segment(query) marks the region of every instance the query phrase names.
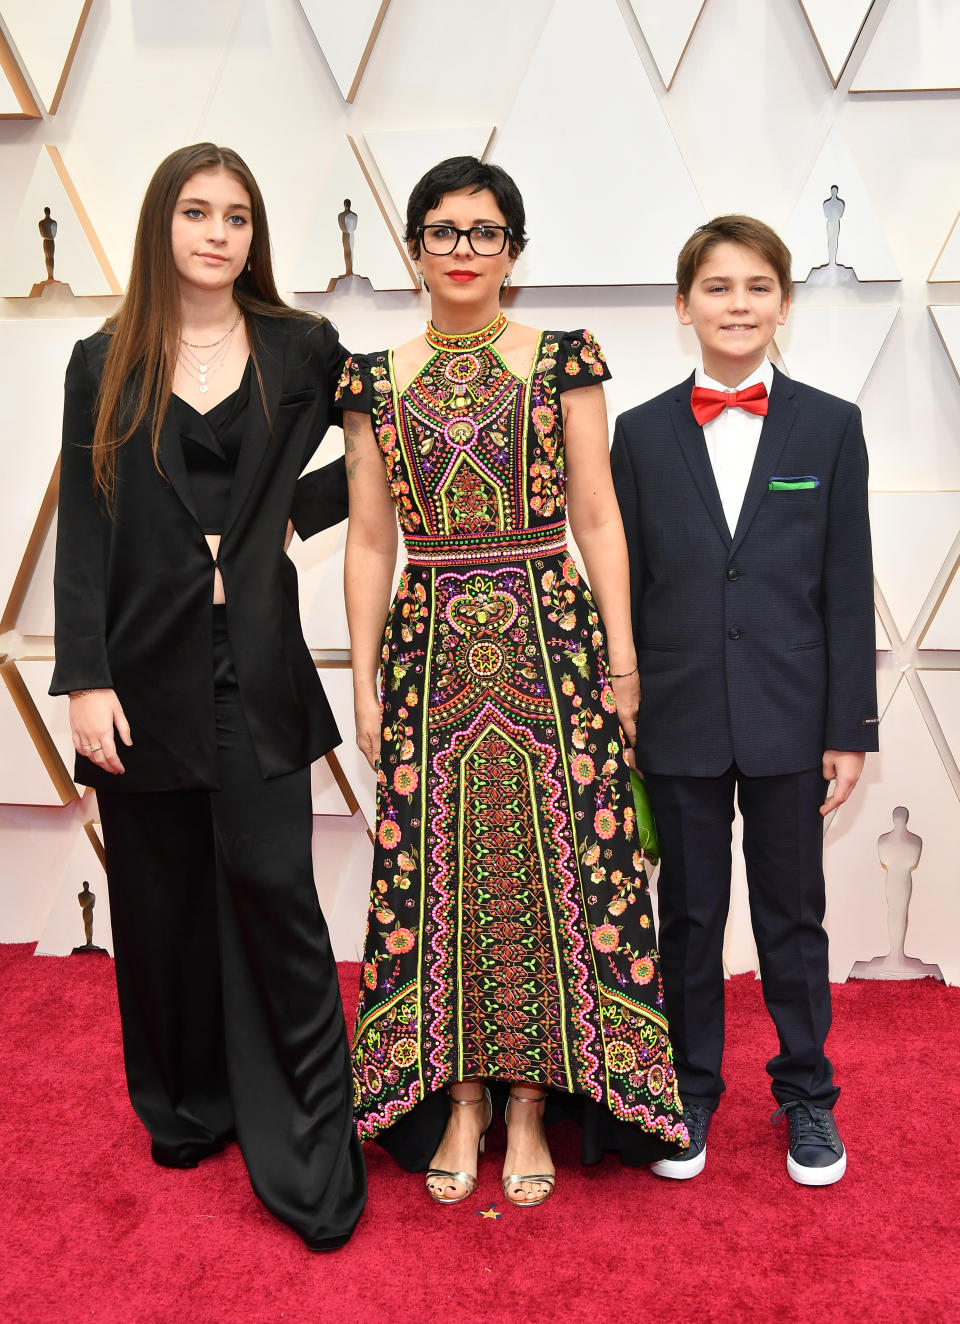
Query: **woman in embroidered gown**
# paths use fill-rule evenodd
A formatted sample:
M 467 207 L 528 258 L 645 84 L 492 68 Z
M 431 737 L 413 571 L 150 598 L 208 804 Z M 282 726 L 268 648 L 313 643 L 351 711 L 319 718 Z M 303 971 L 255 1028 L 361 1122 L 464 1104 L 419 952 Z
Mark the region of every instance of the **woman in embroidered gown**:
M 623 734 L 632 742 L 640 690 L 629 619 L 627 554 L 610 476 L 602 382 L 609 375 L 599 346 L 588 332 L 540 332 L 505 319 L 499 297 L 525 241 L 522 199 L 501 169 L 464 156 L 443 162 L 419 181 L 408 206 L 407 241 L 432 304 L 426 333 L 396 350 L 351 358 L 341 379 L 351 512 L 345 565 L 358 743 L 378 773 L 378 819 L 372 891 L 354 1050 L 356 1116 L 362 1139 L 376 1138 L 410 1171 L 428 1168 L 427 1189 L 440 1202 L 457 1203 L 476 1187 L 477 1146 L 493 1112 L 486 1081 L 509 1085 L 504 1193 L 513 1204 L 538 1204 L 552 1192 L 555 1177 L 541 1120 L 547 1095 L 572 1104 L 583 1122 L 585 1161 L 617 1148 L 630 1162 L 648 1162 L 687 1145 L 668 1038 L 651 913 L 635 826 Z M 565 546 L 567 506 L 594 591 L 589 592 Z M 394 506 L 403 533 L 408 561 L 387 614 L 396 550 Z

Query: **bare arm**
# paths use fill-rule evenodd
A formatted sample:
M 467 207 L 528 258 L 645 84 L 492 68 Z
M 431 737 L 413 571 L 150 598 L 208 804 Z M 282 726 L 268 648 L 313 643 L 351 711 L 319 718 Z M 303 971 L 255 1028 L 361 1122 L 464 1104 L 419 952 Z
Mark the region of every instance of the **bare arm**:
M 397 522 L 384 468 L 369 415 L 348 411 L 344 413 L 345 449 L 350 511 L 346 543 L 344 577 L 347 619 L 350 634 L 357 744 L 373 768 L 379 760 L 380 732 L 380 707 L 376 681 L 380 663 L 380 643 L 388 611 L 397 550 Z
M 588 581 L 604 622 L 611 675 L 620 721 L 629 745 L 634 746 L 636 731 L 636 716 L 640 698 L 636 656 L 631 627 L 627 548 L 610 470 L 605 401 L 600 384 L 566 392 L 563 397 L 564 429 L 567 464 L 568 510 L 572 532 L 584 559 Z

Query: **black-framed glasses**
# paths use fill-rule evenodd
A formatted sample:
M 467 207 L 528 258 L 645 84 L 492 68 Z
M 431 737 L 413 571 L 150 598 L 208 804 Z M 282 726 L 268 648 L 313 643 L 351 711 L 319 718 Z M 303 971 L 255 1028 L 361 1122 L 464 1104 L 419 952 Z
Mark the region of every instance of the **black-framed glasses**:
M 461 237 L 466 236 L 473 251 L 479 256 L 496 256 L 503 252 L 511 235 L 510 227 L 491 224 L 482 224 L 463 229 L 444 224 L 418 225 L 416 233 L 424 250 L 432 255 L 443 256 L 453 253 Z

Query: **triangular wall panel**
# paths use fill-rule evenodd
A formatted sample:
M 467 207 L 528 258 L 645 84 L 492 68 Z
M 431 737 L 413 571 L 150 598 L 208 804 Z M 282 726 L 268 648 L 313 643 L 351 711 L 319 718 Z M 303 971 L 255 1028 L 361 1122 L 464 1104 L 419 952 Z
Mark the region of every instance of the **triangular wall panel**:
M 338 217 L 344 209 L 344 201 L 349 199 L 351 211 L 358 217 L 354 234 L 353 275 L 365 277 L 378 290 L 412 289 L 416 284 L 414 272 L 406 252 L 395 235 L 375 194 L 355 148 L 349 140 L 344 140 L 329 169 L 311 222 L 306 229 L 306 242 L 291 276 L 291 289 L 304 292 L 328 290 L 346 271 L 346 256 Z
M 23 584 L 19 602 L 11 605 L 18 606 L 18 612 L 9 623 L 11 628 L 16 628 L 21 635 L 32 636 L 53 636 L 55 627 L 53 591 L 57 518 L 54 510 L 52 521 L 35 559 L 21 568 L 27 582 Z
M 929 305 L 929 312 L 948 356 L 959 378 L 960 376 L 960 305 Z
M 949 234 L 935 262 L 928 279 L 930 283 L 960 281 L 960 213 L 954 221 Z
M 41 118 L 41 111 L 12 50 L 0 29 L 0 119 L 16 119 Z
M 952 90 L 960 88 L 960 6 L 953 0 L 891 0 L 881 20 L 851 85 L 851 92 L 891 91 Z
M 375 43 L 390 0 L 351 0 L 347 3 L 333 3 L 329 0 L 300 0 L 301 5 L 343 98 L 352 103 L 358 89 L 370 53 Z
M 14 90 L 1 65 L 0 68 L 0 118 L 24 118 L 24 113 L 21 103 Z
M 799 0 L 802 9 L 834 86 L 838 83 L 860 33 L 873 5 L 873 0 Z
M 953 547 L 960 524 L 960 492 L 875 492 L 870 497 L 871 523 L 875 574 L 901 638 L 907 638 L 916 623 L 918 616 Z M 924 647 L 933 647 L 925 638 Z
M 0 487 L 0 607 L 7 602 L 20 571 L 23 558 L 59 455 L 63 404 L 62 385 L 65 369 L 76 339 L 93 333 L 103 319 L 79 318 L 75 319 L 0 319 L 0 358 L 7 383 L 42 381 L 49 383 L 49 389 L 34 391 L 7 389 L 0 393 L 0 437 L 25 439 L 23 444 L 6 446 L 4 461 L 4 480 Z
M 828 261 L 828 219 L 824 209 L 835 185 L 844 209 L 839 221 L 839 240 L 836 256 L 838 265 L 852 268 L 858 281 L 900 281 L 900 273 L 854 160 L 839 130 L 835 128 L 826 140 L 808 176 L 784 233 L 784 238 L 792 254 L 794 280 L 805 281 L 813 269 L 825 267 Z
M 631 6 L 665 85 L 670 88 L 703 9 L 707 0 L 672 0 L 668 5 L 661 0 L 630 0 Z
M 899 305 L 876 305 L 872 304 L 823 307 L 812 304 L 795 304 L 786 325 L 777 332 L 776 341 L 786 371 L 794 378 L 851 401 L 858 399 L 884 344 L 899 310 Z
M 374 163 L 379 171 L 394 207 L 401 220 L 405 217 L 408 197 L 414 186 L 426 171 L 451 156 L 470 155 L 482 158 L 489 146 L 494 130 L 493 126 L 444 126 L 415 129 L 369 131 L 364 134 L 364 140 Z
M 41 659 L 37 658 L 21 659 L 15 664 L 39 717 L 62 765 L 57 771 L 58 781 L 65 793 L 72 789 L 73 794 L 83 793 L 72 781 L 75 752 L 70 726 L 69 699 L 65 696 L 52 696 L 47 693 L 54 669 L 54 661 L 52 657 Z
M 878 713 L 882 720 L 899 684 L 903 682 L 903 672 L 897 669 L 882 668 L 877 671 L 877 685 Z
M 876 647 L 878 651 L 890 649 L 891 643 L 879 614 L 875 614 L 876 638 Z
M 960 570 L 955 570 L 951 581 L 944 594 L 929 626 L 921 640 L 921 650 L 944 650 L 960 652 Z M 960 743 L 955 751 L 960 760 Z M 922 660 L 917 664 L 922 666 Z
M 555 0 L 520 90 L 490 152 L 490 158 L 513 174 L 523 192 L 531 243 L 516 265 L 513 283 L 527 286 L 668 284 L 674 281 L 678 242 L 707 217 L 615 0 L 593 0 L 587 21 L 580 0 Z M 576 187 L 563 189 L 566 170 Z
M 92 0 L 3 0 L 0 15 L 19 56 L 20 62 L 38 93 L 48 113 L 52 115 L 57 111 Z
M 8 239 L 0 257 L 0 297 L 28 296 L 33 286 L 46 280 L 43 240 L 38 227 L 48 206 L 57 225 L 55 240 L 54 279 L 68 284 L 73 294 L 79 296 L 121 294 L 121 288 L 58 150 L 49 144 L 41 150 Z
M 0 764 L 0 803 L 41 806 L 59 806 L 68 802 L 76 794 L 73 784 L 64 774 L 63 766 L 41 722 L 36 720 L 28 694 L 15 664 L 7 661 L 0 668 L 0 748 L 4 752 Z

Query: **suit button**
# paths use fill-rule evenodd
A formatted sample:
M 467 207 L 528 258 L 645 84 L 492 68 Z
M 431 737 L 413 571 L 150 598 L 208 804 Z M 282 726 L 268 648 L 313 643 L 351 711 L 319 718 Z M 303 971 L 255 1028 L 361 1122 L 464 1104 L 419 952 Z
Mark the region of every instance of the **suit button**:
M 726 572 L 726 578 L 731 582 L 736 582 L 740 577 L 740 573 L 738 569 L 734 568 L 729 568 Z
M 732 640 L 737 640 L 741 638 L 742 632 L 739 627 L 733 626 L 728 631 L 728 637 Z

